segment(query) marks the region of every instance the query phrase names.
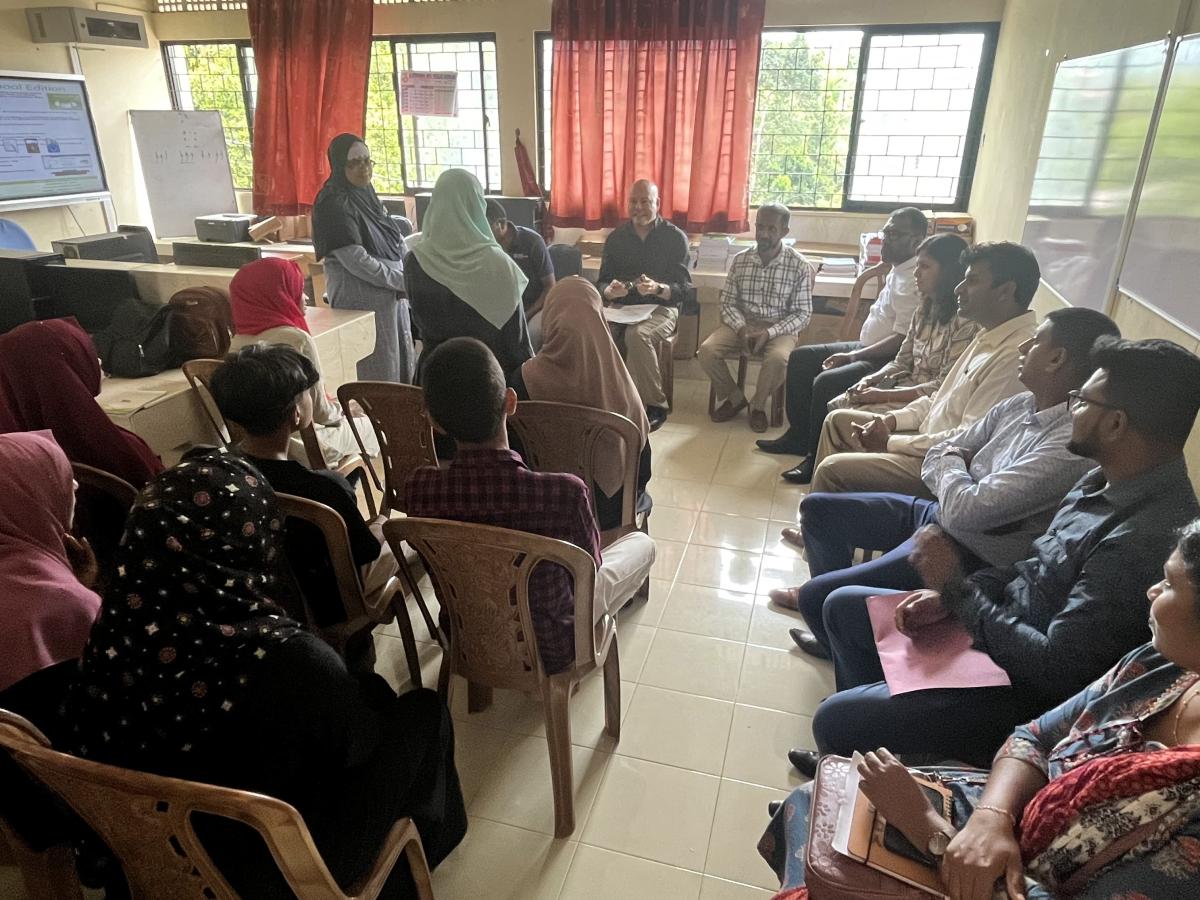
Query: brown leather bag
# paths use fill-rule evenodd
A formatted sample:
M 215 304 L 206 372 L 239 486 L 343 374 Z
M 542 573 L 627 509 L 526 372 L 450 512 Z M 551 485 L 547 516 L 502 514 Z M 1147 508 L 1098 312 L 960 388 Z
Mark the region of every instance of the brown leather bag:
M 832 840 L 836 830 L 839 814 L 849 800 L 844 796 L 845 783 L 851 763 L 849 759 L 832 755 L 821 758 L 813 786 L 805 867 L 810 900 L 916 900 L 930 900 L 931 895 L 835 851 L 832 847 Z
M 177 366 L 192 359 L 221 358 L 228 352 L 231 344 L 232 316 L 228 294 L 218 287 L 201 286 L 183 289 L 172 296 L 168 304 L 170 311 L 170 346 L 172 365 Z

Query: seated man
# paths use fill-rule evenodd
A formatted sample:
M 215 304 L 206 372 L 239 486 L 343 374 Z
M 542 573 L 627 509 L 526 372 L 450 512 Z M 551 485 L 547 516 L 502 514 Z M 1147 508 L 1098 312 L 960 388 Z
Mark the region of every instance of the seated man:
M 817 462 L 812 484 L 812 492 L 888 491 L 930 497 L 921 478 L 921 465 L 928 449 L 973 424 L 999 401 L 1022 391 L 1017 369 L 1018 347 L 1033 335 L 1036 315 L 1027 309 L 1039 285 L 1040 271 L 1032 252 L 1017 243 L 1001 242 L 980 244 L 965 253 L 966 276 L 957 289 L 961 316 L 976 322 L 983 328 L 951 369 L 935 394 L 916 399 L 901 409 L 882 414 L 850 409 L 834 410 L 825 421 L 817 451 Z
M 502 204 L 493 198 L 486 201 L 486 218 L 497 241 L 527 277 L 528 283 L 522 295 L 522 301 L 532 344 L 535 351 L 540 349 L 542 341 L 540 316 L 546 297 L 556 280 L 551 258 L 543 238 L 533 229 L 511 223 Z
M 815 713 L 812 730 L 820 752 L 846 755 L 887 744 L 895 753 L 924 754 L 985 765 L 1013 727 L 1081 690 L 1130 650 L 1148 640 L 1146 589 L 1160 578 L 1161 562 L 1171 552 L 1176 531 L 1200 513 L 1182 453 L 1200 406 L 1200 358 L 1168 340 L 1127 341 L 1101 337 L 1093 353 L 1097 369 L 1080 390 L 1071 392 L 1072 436 L 1069 449 L 1100 464 L 1068 493 L 1045 534 L 1034 543 L 1031 557 L 1009 568 L 985 569 L 964 577 L 954 544 L 934 525 L 919 533 L 913 561 L 927 589 L 910 595 L 896 610 L 897 628 L 910 638 L 937 621 L 953 618 L 1011 679 L 1011 686 L 919 690 L 892 696 L 886 683 L 867 608 L 866 598 L 881 592 L 873 587 L 845 587 L 834 592 L 826 604 L 825 619 L 839 692 L 824 700 Z M 794 750 L 789 756 L 804 772 L 815 766 L 816 753 Z
M 730 421 L 747 403 L 747 399 L 731 375 L 724 356 L 737 352 L 763 353 L 763 360 L 749 414 L 750 428 L 759 434 L 768 428 L 766 404 L 785 379 L 788 357 L 810 318 L 814 270 L 801 253 L 782 244 L 789 229 L 790 212 L 779 203 L 760 206 L 756 215 L 756 248 L 740 252 L 734 260 L 721 294 L 721 324 L 700 346 L 697 358 L 712 382 L 720 405 L 711 415 L 714 422 Z
M 405 510 L 409 515 L 457 520 L 501 527 L 568 541 L 593 555 L 597 564 L 593 613 L 594 622 L 613 614 L 643 585 L 655 558 L 655 544 L 649 536 L 637 531 L 610 544 L 601 556 L 599 532 L 585 484 L 573 474 L 532 472 L 508 446 L 506 421 L 516 408 L 517 394 L 507 386 L 498 362 L 485 345 L 471 338 L 456 338 L 443 343 L 427 359 L 422 381 L 428 412 L 436 428 L 456 440 L 457 454 L 448 468 L 426 467 L 414 471 L 405 488 Z M 574 595 L 569 575 L 557 565 L 543 563 L 535 571 L 531 580 L 531 611 L 544 671 L 550 675 L 568 668 L 574 662 Z
M 658 363 L 657 343 L 675 332 L 680 308 L 693 300 L 690 270 L 690 249 L 686 234 L 673 224 L 659 217 L 659 194 L 656 184 L 643 179 L 634 183 L 628 196 L 631 221 L 612 230 L 605 242 L 597 284 L 606 303 L 659 304 L 648 319 L 636 325 L 618 327 L 615 335 L 638 393 L 645 406 L 652 432 L 666 421 L 668 404 Z
M 359 512 L 356 491 L 345 477 L 331 470 L 311 470 L 288 457 L 289 437 L 312 424 L 312 401 L 309 389 L 321 378 L 309 358 L 286 345 L 251 344 L 230 355 L 212 376 L 210 390 L 223 417 L 245 431 L 237 450 L 260 471 L 275 492 L 289 494 L 326 505 L 338 513 L 345 523 L 352 556 L 359 569 L 364 593 L 369 600 L 379 596 L 397 570 L 397 564 L 381 533 L 373 532 Z M 318 626 L 328 626 L 345 618 L 323 535 L 303 522 L 288 526 L 285 548 L 295 579 Z M 374 653 L 370 627 L 365 629 L 347 645 L 347 661 L 369 670 L 373 667 Z
M 801 587 L 771 591 L 770 597 L 781 606 L 800 609 L 811 632 L 791 629 L 795 642 L 809 654 L 828 659 L 828 640 L 823 623 L 824 601 L 838 587 L 865 584 L 897 591 L 920 588 L 920 578 L 909 562 L 913 533 L 926 524 L 939 524 L 956 543 L 965 570 L 1010 566 L 1025 558 L 1034 539 L 1042 534 L 1066 493 L 1094 464 L 1066 449 L 1072 433 L 1067 395 L 1082 386 L 1096 369 L 1090 353 L 1099 336 L 1119 337 L 1119 329 L 1104 313 L 1084 308 L 1064 308 L 1050 312 L 1033 337 L 1020 346 L 1020 381 L 1029 390 L 1001 402 L 967 431 L 934 447 L 926 456 L 922 476 L 937 501 L 890 493 L 810 494 L 801 501 L 801 523 L 812 578 Z M 879 558 L 851 566 L 856 547 L 886 551 Z M 784 537 L 795 542 L 796 529 L 787 528 Z
M 808 484 L 812 478 L 818 440 L 830 401 L 867 375 L 879 369 L 894 358 L 921 303 L 915 277 L 917 262 L 916 249 L 927 235 L 928 223 L 923 213 L 912 206 L 894 210 L 883 227 L 882 264 L 890 267 L 883 288 L 870 308 L 857 341 L 807 345 L 796 348 L 789 356 L 786 380 L 788 430 L 775 440 L 762 439 L 756 443 L 765 453 L 794 454 L 806 457 L 800 464 L 784 472 L 782 477 L 791 483 Z

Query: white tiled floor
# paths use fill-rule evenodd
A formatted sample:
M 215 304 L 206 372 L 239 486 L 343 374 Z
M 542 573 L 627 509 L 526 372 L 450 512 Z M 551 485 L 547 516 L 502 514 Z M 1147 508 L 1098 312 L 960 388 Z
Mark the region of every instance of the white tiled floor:
M 440 866 L 433 879 L 438 900 L 455 900 L 481 890 L 488 898 L 582 900 L 751 900 L 769 897 L 778 884 L 754 848 L 767 819 L 766 804 L 802 782 L 784 757 L 788 747 L 811 745 L 810 718 L 818 702 L 832 690 L 832 671 L 793 649 L 787 630 L 799 616 L 768 605 L 769 589 L 802 581 L 808 575 L 802 556 L 778 540 L 778 530 L 793 520 L 802 491 L 781 481 L 778 473 L 798 460 L 757 452 L 744 415 L 725 425 L 712 424 L 705 413 L 707 383 L 676 380 L 676 412 L 653 438 L 655 476 L 649 488 L 655 502 L 649 528 L 659 547 L 650 600 L 623 615 L 618 637 L 622 677 L 622 738 L 617 744 L 603 734 L 603 695 L 600 677 L 589 677 L 571 703 L 576 791 L 576 830 L 569 839 L 553 840 L 549 766 L 538 701 L 498 690 L 493 708 L 468 717 L 464 691 L 455 691 L 458 758 L 471 820 L 467 840 Z M 399 680 L 405 673 L 398 639 L 380 635 L 380 670 Z M 433 684 L 439 650 L 423 643 L 426 684 Z M 417 638 L 429 636 L 416 624 Z
M 719 426 L 706 416 L 707 383 L 676 380 L 676 412 L 653 438 L 655 476 L 649 487 L 655 503 L 649 527 L 659 546 L 650 600 L 625 613 L 620 623 L 622 738 L 618 744 L 603 734 L 603 684 L 598 675 L 587 678 L 571 702 L 576 828 L 570 839 L 554 840 L 549 764 L 540 702 L 512 692 L 496 691 L 492 708 L 469 717 L 464 690 L 455 691 L 451 706 L 456 721 L 457 761 L 470 816 L 469 835 L 433 875 L 438 900 L 485 896 L 493 900 L 749 900 L 769 897 L 777 882 L 754 848 L 767 819 L 766 805 L 801 782 L 784 757 L 789 746 L 811 746 L 811 716 L 818 702 L 833 689 L 831 669 L 795 651 L 786 632 L 800 617 L 768 605 L 766 594 L 773 587 L 798 583 L 808 575 L 802 556 L 778 540 L 778 530 L 793 519 L 802 492 L 777 477 L 796 458 L 767 456 L 755 449 L 745 415 Z M 378 668 L 397 688 L 407 683 L 403 651 L 394 626 L 377 635 Z M 440 652 L 417 617 L 425 685 L 435 684 Z M 0 869 L 0 897 L 20 897 L 9 870 Z M 694 375 L 694 367 L 681 366 L 676 374 Z

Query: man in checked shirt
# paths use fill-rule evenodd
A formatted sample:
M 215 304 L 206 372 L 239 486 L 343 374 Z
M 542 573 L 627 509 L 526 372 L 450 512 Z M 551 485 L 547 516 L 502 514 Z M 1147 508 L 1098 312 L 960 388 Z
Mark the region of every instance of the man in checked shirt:
M 810 318 L 815 269 L 799 252 L 782 244 L 789 229 L 790 212 L 778 203 L 760 206 L 755 219 L 756 247 L 736 255 L 721 295 L 721 325 L 700 345 L 698 356 L 701 366 L 713 383 L 719 405 L 711 415 L 714 422 L 730 421 L 748 404 L 750 428 L 759 434 L 767 429 L 766 403 L 786 378 L 788 357 Z M 762 355 L 763 361 L 753 398 L 748 399 L 731 374 L 725 357 L 742 352 Z

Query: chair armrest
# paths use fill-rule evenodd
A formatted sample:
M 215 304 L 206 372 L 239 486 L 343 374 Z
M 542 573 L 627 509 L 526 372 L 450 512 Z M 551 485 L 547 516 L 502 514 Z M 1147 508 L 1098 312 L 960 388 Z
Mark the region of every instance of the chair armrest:
M 401 852 L 406 852 L 418 894 L 419 900 L 434 900 L 432 890 L 429 871 L 418 831 L 410 818 L 404 818 L 395 822 L 384 841 L 374 865 L 364 877 L 350 887 L 349 895 L 365 899 L 377 897 L 395 866 Z

